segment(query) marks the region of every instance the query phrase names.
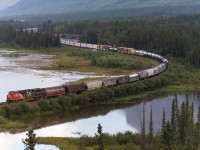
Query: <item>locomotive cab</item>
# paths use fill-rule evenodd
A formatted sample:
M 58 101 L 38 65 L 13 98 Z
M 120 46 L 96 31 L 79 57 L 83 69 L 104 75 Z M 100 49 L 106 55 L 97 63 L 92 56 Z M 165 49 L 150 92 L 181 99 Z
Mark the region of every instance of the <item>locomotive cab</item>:
M 12 102 L 24 100 L 24 97 L 22 96 L 23 95 L 16 91 L 10 91 L 7 96 L 7 102 Z

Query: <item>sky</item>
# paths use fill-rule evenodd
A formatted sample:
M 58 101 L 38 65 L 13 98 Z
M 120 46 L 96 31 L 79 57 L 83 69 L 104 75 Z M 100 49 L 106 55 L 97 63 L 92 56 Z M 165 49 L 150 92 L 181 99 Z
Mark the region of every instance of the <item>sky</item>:
M 4 9 L 15 4 L 19 1 L 21 0 L 0 0 L 0 10 Z

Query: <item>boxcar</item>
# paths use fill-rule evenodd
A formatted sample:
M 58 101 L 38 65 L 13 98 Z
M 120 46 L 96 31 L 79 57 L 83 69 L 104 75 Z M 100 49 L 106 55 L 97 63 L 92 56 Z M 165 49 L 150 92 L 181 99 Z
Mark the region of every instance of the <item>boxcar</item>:
M 154 75 L 158 75 L 160 72 L 159 67 L 154 67 Z
M 93 49 L 93 44 L 87 44 L 87 48 L 92 49 Z
M 69 40 L 65 40 L 65 44 L 68 45 L 70 45 L 70 41 Z
M 130 54 L 135 54 L 135 49 L 133 48 L 127 48 L 127 53 Z
M 77 42 L 75 42 L 75 46 L 78 47 L 80 47 L 81 43 Z
M 102 81 L 90 81 L 92 82 L 87 82 L 85 83 L 87 87 L 87 90 L 90 91 L 101 87 L 102 85 Z
M 93 49 L 98 49 L 98 45 L 94 44 L 93 45 Z
M 87 90 L 87 85 L 86 87 L 85 83 L 80 83 L 78 84 L 74 84 L 64 85 L 66 93 L 66 94 L 71 93 L 80 93 Z
M 107 45 L 98 45 L 98 49 L 97 47 L 98 50 L 108 51 L 110 47 L 111 49 L 111 46 Z
M 61 86 L 56 86 L 54 87 L 44 88 L 45 94 L 44 93 L 44 98 L 54 97 L 62 95 L 65 95 L 65 88 Z
M 161 64 L 157 66 L 159 68 L 160 72 L 160 73 L 164 71 L 165 71 L 165 65 L 163 64 Z
M 128 51 L 126 47 L 118 47 L 117 50 L 117 52 L 122 53 L 128 53 Z
M 110 78 L 102 80 L 103 85 L 108 87 L 117 85 L 117 78 Z
M 136 50 L 135 53 L 135 55 L 143 56 L 144 55 L 144 51 Z
M 61 44 L 65 44 L 65 39 L 62 39 L 61 37 L 60 42 Z
M 148 77 L 148 72 L 144 70 L 145 71 L 141 71 L 136 74 L 138 74 L 140 79 L 144 79 Z
M 130 74 L 129 77 L 129 82 L 133 82 L 139 80 L 139 76 L 136 72 L 135 74 Z
M 87 44 L 86 43 L 82 43 L 81 42 L 80 47 L 86 48 L 87 46 Z
M 69 43 L 70 46 L 75 46 L 75 42 L 71 41 Z
M 117 84 L 119 84 L 128 83 L 129 81 L 130 80 L 128 75 L 123 75 L 125 76 L 121 76 L 117 77 Z
M 151 68 L 146 70 L 148 73 L 148 77 L 150 77 L 154 76 L 154 70 L 155 69 Z

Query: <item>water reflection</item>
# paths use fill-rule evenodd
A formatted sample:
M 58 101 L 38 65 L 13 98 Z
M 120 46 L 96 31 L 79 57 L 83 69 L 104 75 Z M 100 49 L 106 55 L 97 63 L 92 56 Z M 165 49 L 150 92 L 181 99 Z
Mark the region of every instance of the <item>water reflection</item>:
M 23 142 L 22 144 L 22 139 L 25 139 L 27 137 L 26 134 L 27 133 L 22 133 L 15 135 L 14 135 L 7 133 L 0 133 L 0 142 L 1 140 L 0 149 L 3 150 L 23 150 L 25 148 Z M 54 146 L 48 145 L 36 145 L 36 150 L 57 150 L 59 149 Z
M 90 136 L 94 136 L 97 131 L 97 126 L 99 122 L 103 127 L 103 132 L 114 134 L 118 132 L 124 132 L 128 130 L 134 132 L 140 132 L 140 121 L 141 119 L 143 106 L 145 106 L 146 114 L 146 131 L 148 132 L 149 117 L 151 105 L 153 109 L 153 120 L 154 132 L 157 132 L 161 128 L 162 115 L 163 107 L 165 107 L 166 115 L 166 119 L 170 119 L 172 99 L 174 98 L 173 94 L 168 94 L 163 97 L 155 98 L 148 101 L 142 102 L 138 104 L 111 105 L 94 106 L 81 109 L 77 111 L 68 112 L 49 116 L 44 116 L 40 118 L 42 120 L 37 120 L 39 125 L 44 127 L 43 128 L 35 130 L 36 135 L 40 137 L 78 137 L 85 134 Z M 9 148 L 4 150 L 12 150 L 9 143 L 12 143 L 12 147 L 19 146 L 20 148 L 24 147 L 21 141 L 25 136 L 25 132 L 13 135 L 11 134 L 0 133 L 0 141 L 4 141 L 5 145 Z M 184 92 L 182 93 L 178 93 L 178 102 L 179 106 L 186 99 L 184 95 L 188 94 L 190 104 L 193 103 L 194 105 L 194 118 L 197 119 L 198 106 L 200 103 L 200 94 L 196 92 L 192 92 L 188 93 Z M 39 118 L 33 118 L 30 120 L 23 120 L 29 122 L 33 120 Z M 0 145 L 0 149 L 6 148 Z M 82 134 L 75 134 L 80 133 Z
M 139 104 L 138 105 L 127 108 L 124 110 L 126 113 L 126 118 L 127 124 L 128 124 L 133 128 L 134 128 L 138 131 L 140 131 L 141 127 L 140 121 L 142 120 L 143 111 L 143 107 L 145 107 L 146 125 L 146 131 L 148 131 L 149 127 L 150 113 L 151 107 L 152 105 L 153 119 L 153 123 L 154 131 L 157 132 L 158 132 L 161 127 L 162 121 L 163 108 L 165 108 L 166 119 L 169 120 L 171 115 L 171 107 L 174 96 L 175 95 L 169 95 L 164 97 L 158 98 L 156 98 L 150 101 L 146 101 Z M 186 95 L 188 95 L 190 106 L 193 102 L 194 106 L 194 119 L 197 120 L 198 107 L 200 103 L 200 97 L 199 93 L 195 92 L 181 92 L 183 93 L 178 93 L 177 97 L 178 99 L 178 104 L 180 108 L 181 103 L 186 100 Z

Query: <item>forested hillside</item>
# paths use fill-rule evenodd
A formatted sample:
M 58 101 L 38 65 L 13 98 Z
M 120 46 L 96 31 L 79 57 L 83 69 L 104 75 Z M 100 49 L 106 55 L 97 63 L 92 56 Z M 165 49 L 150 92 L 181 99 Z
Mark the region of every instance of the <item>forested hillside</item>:
M 94 18 L 96 17 L 100 18 L 105 17 L 111 17 L 143 15 L 170 15 L 186 13 L 196 13 L 200 12 L 200 1 L 196 0 L 138 0 L 93 0 L 54 0 L 20 0 L 17 4 L 1 11 L 0 12 L 0 17 L 13 16 L 24 15 L 20 17 L 25 17 L 30 18 L 40 15 L 49 15 L 53 18 L 53 15 L 58 15 L 68 19 Z M 29 17 L 33 14 L 34 16 Z

